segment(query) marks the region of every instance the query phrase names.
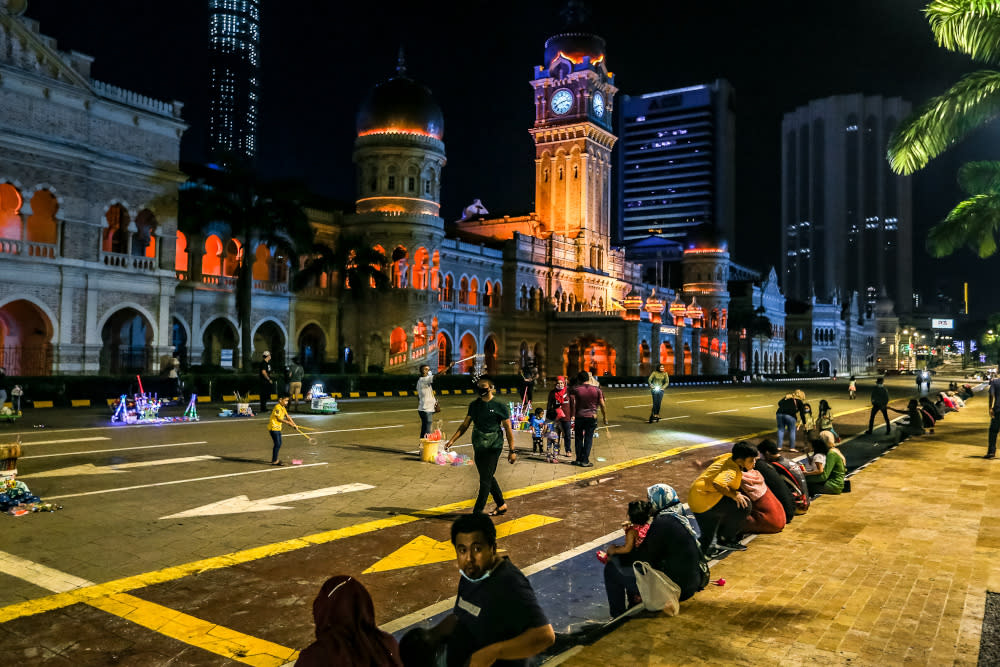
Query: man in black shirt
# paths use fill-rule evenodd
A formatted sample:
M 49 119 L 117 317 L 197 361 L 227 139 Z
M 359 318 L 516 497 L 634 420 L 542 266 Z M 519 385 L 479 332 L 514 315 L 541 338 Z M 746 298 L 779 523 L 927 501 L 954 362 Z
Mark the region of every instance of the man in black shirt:
M 270 363 L 271 355 L 269 351 L 265 351 L 262 356 L 262 360 L 258 366 L 259 391 L 260 395 L 260 413 L 264 414 L 266 411 L 267 402 L 271 394 L 273 382 L 272 375 L 272 369 Z
M 989 383 L 988 404 L 990 420 L 990 424 L 988 434 L 988 450 L 985 458 L 991 459 L 995 458 L 997 437 L 1000 432 L 1000 379 L 993 378 Z
M 534 663 L 529 660 L 553 644 L 556 634 L 539 606 L 528 579 L 506 558 L 496 554 L 496 529 L 488 515 L 478 512 L 460 517 L 451 526 L 451 541 L 455 548 L 461 579 L 453 612 L 429 632 L 432 640 L 447 643 L 447 667 L 473 667 L 492 665 L 499 667 L 526 667 Z

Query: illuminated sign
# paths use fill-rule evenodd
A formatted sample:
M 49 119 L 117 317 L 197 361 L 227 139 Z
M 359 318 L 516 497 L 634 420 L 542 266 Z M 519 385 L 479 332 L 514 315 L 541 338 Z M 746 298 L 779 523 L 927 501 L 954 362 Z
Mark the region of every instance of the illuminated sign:
M 932 319 L 931 324 L 932 329 L 954 329 L 954 319 Z
M 668 326 L 660 326 L 660 333 L 662 334 L 677 335 L 677 328 Z

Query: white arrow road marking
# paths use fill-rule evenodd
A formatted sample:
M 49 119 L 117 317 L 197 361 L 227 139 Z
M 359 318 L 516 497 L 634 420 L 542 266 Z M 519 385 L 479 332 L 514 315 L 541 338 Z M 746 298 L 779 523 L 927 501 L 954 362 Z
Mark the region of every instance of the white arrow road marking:
M 211 460 L 217 460 L 221 457 L 207 455 L 196 456 L 118 464 L 99 467 L 89 463 L 81 465 L 18 476 L 22 478 L 53 477 L 62 477 L 82 475 L 94 475 L 126 472 L 131 469 L 200 461 Z
M 371 485 L 359 483 L 342 485 L 251 501 L 246 495 L 234 497 L 171 515 L 160 517 L 160 519 L 169 519 L 180 518 L 278 510 L 291 508 L 281 504 L 296 501 L 366 490 L 376 488 Z

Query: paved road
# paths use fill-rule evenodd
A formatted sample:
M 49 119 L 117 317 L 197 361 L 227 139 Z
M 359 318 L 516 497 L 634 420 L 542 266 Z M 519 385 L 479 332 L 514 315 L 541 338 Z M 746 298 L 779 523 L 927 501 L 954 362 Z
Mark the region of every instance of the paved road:
M 302 459 L 302 466 L 269 467 L 270 445 L 263 419 L 216 419 L 204 408 L 202 422 L 139 427 L 82 426 L 21 431 L 26 450 L 18 471 L 36 494 L 66 506 L 57 513 L 0 518 L 0 656 L 26 664 L 153 664 L 171 659 L 186 664 L 281 664 L 312 639 L 311 601 L 323 580 L 338 572 L 360 575 L 375 597 L 379 622 L 395 629 L 421 617 L 427 607 L 454 595 L 455 584 L 447 537 L 452 514 L 470 509 L 478 483 L 472 467 L 435 467 L 415 460 L 417 418 L 412 398 L 344 401 L 339 416 L 300 415 L 301 422 L 315 429 L 316 445 L 286 432 L 282 459 Z M 759 436 L 774 429 L 773 405 L 791 386 L 680 386 L 667 391 L 660 424 L 647 425 L 649 394 L 639 389 L 608 390 L 610 429 L 601 429 L 594 451 L 597 467 L 589 470 L 525 459 L 512 466 L 501 463 L 498 479 L 511 500 L 501 544 L 521 567 L 532 566 L 615 531 L 626 503 L 652 482 L 672 482 L 683 494 L 702 461 L 725 450 L 732 439 Z M 845 382 L 803 384 L 814 410 L 825 397 L 839 414 L 866 410 L 865 385 L 858 401 L 847 401 Z M 441 397 L 445 429 L 450 432 L 464 416 L 469 397 Z M 913 385 L 908 378 L 890 382 L 893 396 L 908 396 Z M 843 418 L 845 435 L 862 428 L 861 413 Z M 519 446 L 531 448 L 528 433 L 518 433 Z M 79 413 L 66 419 L 82 424 L 88 417 Z

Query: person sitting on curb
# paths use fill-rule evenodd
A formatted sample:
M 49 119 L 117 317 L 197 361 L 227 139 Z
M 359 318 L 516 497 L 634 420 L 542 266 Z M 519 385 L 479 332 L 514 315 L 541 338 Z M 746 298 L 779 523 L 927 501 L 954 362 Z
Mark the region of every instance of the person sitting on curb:
M 921 436 L 925 433 L 923 424 L 924 416 L 917 399 L 911 399 L 908 403 L 906 410 L 899 410 L 888 406 L 887 409 L 896 413 L 907 415 L 907 420 L 899 423 L 903 436 Z
M 375 623 L 374 605 L 371 596 L 362 584 L 351 576 L 342 575 L 329 578 L 321 588 L 313 604 L 316 640 L 300 654 L 295 667 L 316 667 L 330 665 L 377 667 L 402 667 L 399 648 L 392 635 L 378 629 Z
M 763 474 L 756 469 L 757 464 L 762 460 L 757 459 L 754 469 L 744 472 L 742 477 L 741 492 L 751 500 L 752 504 L 751 511 L 745 522 L 741 533 L 770 534 L 781 532 L 787 522 L 785 509 L 781 503 L 767 485 Z
M 841 494 L 845 488 L 846 461 L 843 455 L 835 445 L 831 446 L 824 440 L 817 439 L 810 442 L 814 453 L 809 457 L 815 469 L 805 472 L 810 494 Z
M 538 655 L 554 643 L 555 633 L 540 606 L 527 578 L 506 556 L 497 555 L 496 528 L 488 516 L 480 513 L 459 516 L 451 525 L 451 538 L 461 576 L 454 608 L 440 623 L 429 631 L 429 638 L 434 645 L 447 644 L 447 667 L 474 667 L 492 665 L 528 666 L 528 658 Z
M 887 391 L 884 386 L 884 378 L 880 377 L 876 379 L 876 384 L 871 393 L 871 407 L 868 426 L 865 435 L 872 435 L 874 420 L 877 413 L 881 412 L 885 420 L 886 430 L 887 435 L 891 433 L 891 424 L 887 412 L 887 406 L 889 402 L 889 396 Z
M 767 438 L 757 444 L 762 459 L 758 459 L 758 464 L 762 460 L 769 464 L 778 475 L 785 488 L 793 500 L 793 514 L 804 514 L 808 509 L 810 505 L 807 480 L 801 465 L 782 456 L 775 443 Z M 782 500 L 782 494 L 774 490 L 773 482 L 768 484 L 778 498 Z M 786 518 L 788 514 L 788 507 L 783 500 L 782 504 L 786 507 Z M 765 471 L 765 483 L 769 479 Z M 754 466 L 759 470 L 759 466 Z
M 632 565 L 636 561 L 647 562 L 655 569 L 666 575 L 682 589 L 678 600 L 684 601 L 705 588 L 710 577 L 707 562 L 704 558 L 695 532 L 685 514 L 677 492 L 667 484 L 657 484 L 646 489 L 655 516 L 642 543 L 630 553 L 617 556 L 606 563 L 604 569 L 604 581 L 612 618 L 616 618 L 628 609 L 627 601 L 635 605 L 641 603 Z
M 747 547 L 738 542 L 737 538 L 751 509 L 751 501 L 739 491 L 743 472 L 753 468 L 759 452 L 755 446 L 745 441 L 738 441 L 733 446 L 730 454 L 724 454 L 716 458 L 694 482 L 689 493 L 688 503 L 701 529 L 700 543 L 704 554 L 708 556 L 714 554 L 713 541 L 719 550 L 742 551 Z

